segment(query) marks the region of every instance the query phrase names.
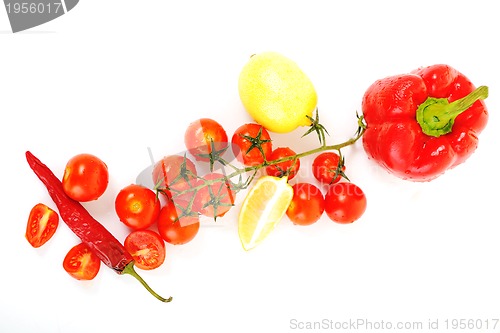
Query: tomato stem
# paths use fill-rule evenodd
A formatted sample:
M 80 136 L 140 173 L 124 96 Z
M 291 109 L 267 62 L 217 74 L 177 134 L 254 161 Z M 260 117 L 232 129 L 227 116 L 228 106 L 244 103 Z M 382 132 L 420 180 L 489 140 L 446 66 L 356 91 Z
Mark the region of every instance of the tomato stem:
M 242 173 L 260 169 L 267 166 L 277 164 L 288 161 L 294 160 L 317 153 L 330 150 L 335 150 L 339 151 L 343 148 L 352 145 L 358 141 L 363 135 L 366 130 L 362 117 L 359 117 L 358 128 L 354 137 L 350 139 L 338 144 L 330 145 L 323 144 L 319 147 L 311 150 L 274 160 L 265 162 L 257 165 L 244 168 L 234 172 L 226 177 L 231 178 Z
M 128 264 L 125 267 L 122 272 L 122 274 L 128 274 L 132 276 L 138 280 L 151 294 L 159 300 L 163 302 L 170 302 L 172 301 L 172 297 L 166 298 L 161 297 L 160 295 L 156 293 L 134 269 L 134 263 L 133 261 Z
M 316 109 L 316 116 L 317 117 L 313 118 L 309 116 L 305 116 L 311 121 L 310 129 L 301 137 L 304 137 L 313 132 L 313 131 L 317 133 L 319 141 L 322 146 L 326 146 L 326 135 L 330 135 L 329 134 L 325 127 L 320 123 L 319 118 L 319 113 L 317 107 Z
M 317 148 L 300 153 L 269 161 L 264 160 L 264 162 L 256 165 L 239 168 L 224 160 L 224 165 L 230 166 L 234 171 L 231 173 L 222 177 L 206 180 L 202 184 L 179 192 L 175 194 L 174 199 L 175 201 L 175 196 L 179 195 L 183 195 L 190 192 L 196 192 L 206 186 L 208 186 L 218 182 L 225 181 L 239 175 L 241 180 L 241 175 L 250 172 L 254 172 L 250 179 L 241 184 L 233 184 L 234 186 L 233 190 L 238 191 L 247 187 L 251 182 L 257 171 L 270 165 L 278 164 L 284 162 L 297 160 L 303 157 L 324 151 L 333 150 L 339 151 L 343 148 L 354 144 L 361 138 L 366 130 L 366 126 L 363 117 L 358 115 L 358 127 L 353 137 L 341 143 L 327 146 L 324 140 L 325 136 L 321 136 L 322 131 L 319 133 L 321 145 Z

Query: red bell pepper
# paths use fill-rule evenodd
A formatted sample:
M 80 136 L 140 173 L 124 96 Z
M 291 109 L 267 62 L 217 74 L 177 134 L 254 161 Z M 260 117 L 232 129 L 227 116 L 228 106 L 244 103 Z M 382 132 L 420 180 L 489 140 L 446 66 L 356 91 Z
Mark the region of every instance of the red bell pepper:
M 478 136 L 488 122 L 488 111 L 483 101 L 488 95 L 488 89 L 485 85 L 476 89 L 469 79 L 450 66 L 441 64 L 418 69 L 412 73 L 388 77 L 376 81 L 367 89 L 362 102 L 362 109 L 366 125 L 366 130 L 363 137 L 363 146 L 369 157 L 398 177 L 415 181 L 431 181 L 448 170 L 464 162 L 478 147 Z

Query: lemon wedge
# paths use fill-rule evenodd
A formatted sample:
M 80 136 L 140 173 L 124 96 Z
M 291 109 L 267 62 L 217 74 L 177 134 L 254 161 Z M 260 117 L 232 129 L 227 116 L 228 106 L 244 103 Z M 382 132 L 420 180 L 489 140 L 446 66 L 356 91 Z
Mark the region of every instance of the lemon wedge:
M 240 240 L 244 249 L 247 251 L 255 247 L 269 235 L 282 218 L 291 202 L 293 195 L 293 189 L 288 183 L 286 177 L 281 178 L 270 176 L 263 176 L 257 180 L 255 184 L 249 191 L 245 198 L 240 211 L 238 219 L 238 231 Z

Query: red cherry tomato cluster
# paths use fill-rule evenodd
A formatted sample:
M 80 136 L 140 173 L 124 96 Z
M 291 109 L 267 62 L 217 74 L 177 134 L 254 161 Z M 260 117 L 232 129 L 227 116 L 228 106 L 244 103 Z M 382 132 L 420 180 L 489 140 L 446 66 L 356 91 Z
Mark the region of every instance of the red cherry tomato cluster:
M 168 155 L 156 163 L 151 174 L 154 185 L 153 189 L 137 184 L 130 184 L 122 188 L 115 197 L 115 211 L 118 218 L 130 231 L 124 242 L 124 246 L 134 259 L 136 267 L 146 270 L 155 269 L 164 263 L 166 256 L 165 242 L 174 245 L 187 244 L 199 233 L 201 216 L 216 219 L 223 216 L 234 206 L 236 194 L 250 184 L 258 169 L 262 169 L 268 176 L 287 177 L 290 181 L 296 177 L 301 167 L 299 155 L 289 147 L 274 148 L 270 133 L 261 125 L 249 122 L 237 128 L 229 140 L 225 129 L 215 120 L 203 118 L 189 124 L 185 133 L 186 155 Z M 350 223 L 360 218 L 366 208 L 366 197 L 362 190 L 346 178 L 343 157 L 335 152 L 325 151 L 316 156 L 312 164 L 312 173 L 319 184 L 297 181 L 293 184 L 294 195 L 286 214 L 293 223 L 299 225 L 310 225 L 319 220 L 324 212 L 332 220 L 339 223 Z M 79 154 L 68 160 L 62 179 L 63 189 L 68 196 L 77 201 L 83 202 L 99 199 L 107 188 L 109 177 L 107 165 L 98 157 L 88 154 Z M 26 231 L 26 238 L 33 247 L 40 247 L 52 237 L 57 229 L 59 217 L 55 211 L 43 204 L 36 204 L 30 213 Z M 70 249 L 63 261 L 63 267 L 73 277 L 80 280 L 92 280 L 99 272 L 100 260 L 85 244 L 81 243 Z M 214 166 L 219 164 L 224 167 L 230 165 L 239 177 L 237 183 L 222 172 L 214 171 Z M 209 167 L 210 171 L 200 175 L 195 161 Z M 233 159 L 226 160 L 229 148 L 234 158 L 245 167 L 239 168 L 233 164 Z M 253 170 L 255 174 L 242 182 L 242 175 Z
M 119 218 L 131 231 L 125 240 L 124 245 L 135 261 L 135 266 L 142 269 L 151 269 L 159 267 L 165 261 L 165 246 L 164 241 L 157 231 L 145 230 L 155 224 L 160 214 L 160 201 L 152 190 L 140 185 L 132 184 L 123 188 L 116 197 L 115 204 L 116 212 Z M 109 174 L 107 166 L 100 158 L 90 154 L 80 154 L 68 159 L 61 182 L 64 192 L 75 201 L 85 202 L 99 199 L 108 187 Z M 59 214 L 44 204 L 37 204 L 32 209 L 28 218 L 26 233 L 26 238 L 33 247 L 39 247 L 46 243 L 54 234 L 58 226 Z M 69 250 L 63 261 L 63 267 L 68 274 L 77 280 L 92 280 L 99 272 L 101 260 L 83 243 L 79 243 Z
M 236 129 L 229 144 L 227 135 L 223 127 L 214 120 L 204 118 L 191 123 L 186 131 L 185 138 L 186 147 L 196 160 L 208 161 L 212 164 L 218 161 L 227 162 L 221 158 L 230 145 L 236 160 L 247 167 L 264 168 L 266 174 L 277 177 L 286 176 L 291 181 L 298 173 L 301 166 L 300 161 L 295 151 L 288 147 L 280 147 L 274 148 L 270 133 L 261 125 L 254 123 L 244 124 Z M 299 225 L 308 225 L 318 221 L 324 212 L 332 220 L 339 223 L 351 223 L 360 218 L 366 208 L 366 196 L 358 186 L 348 181 L 344 159 L 339 153 L 332 151 L 325 151 L 316 156 L 312 164 L 312 173 L 319 184 L 318 186 L 308 182 L 299 182 L 293 185 L 294 193 L 287 215 L 292 222 Z M 188 158 L 176 156 L 177 161 L 173 161 L 174 157 L 166 157 L 155 169 L 154 180 L 165 188 L 164 192 L 181 198 L 186 201 L 182 207 L 186 207 L 188 189 L 201 185 L 200 178 L 207 180 L 224 178 L 222 174 L 209 174 L 203 177 L 197 176 L 195 164 Z M 197 213 L 211 217 L 223 216 L 234 202 L 234 194 L 229 178 L 224 186 L 222 180 L 216 185 L 206 186 L 195 192 L 195 198 L 191 206 Z M 185 174 L 181 174 L 179 164 L 184 165 Z M 199 200 L 200 196 L 204 198 L 201 205 Z M 224 195 L 219 195 L 220 190 L 224 190 Z M 164 180 L 170 180 L 170 184 L 165 184 Z
M 212 167 L 216 160 L 222 157 L 229 146 L 226 132 L 220 124 L 212 119 L 202 118 L 190 124 L 187 128 L 185 134 L 185 144 L 190 156 L 172 155 L 166 156 L 156 163 L 153 169 L 152 178 L 156 190 L 164 196 L 165 202 L 161 208 L 157 222 L 159 234 L 168 243 L 178 245 L 190 242 L 198 233 L 200 225 L 200 216 L 210 217 L 215 219 L 224 215 L 234 204 L 236 194 L 228 180 L 220 173 L 212 171 L 202 176 L 198 174 L 198 170 L 193 160 L 203 163 L 209 163 Z
M 301 225 L 309 225 L 318 221 L 324 212 L 333 221 L 339 223 L 352 223 L 361 217 L 365 211 L 367 203 L 365 194 L 358 186 L 353 183 L 346 181 L 342 181 L 342 178 L 346 180 L 344 160 L 336 152 L 324 152 L 316 156 L 312 164 L 312 172 L 316 180 L 320 183 L 320 187 L 310 183 L 298 183 L 293 185 L 294 193 L 291 203 L 286 213 L 289 218 L 294 224 Z M 325 188 L 325 194 L 323 195 L 321 188 Z

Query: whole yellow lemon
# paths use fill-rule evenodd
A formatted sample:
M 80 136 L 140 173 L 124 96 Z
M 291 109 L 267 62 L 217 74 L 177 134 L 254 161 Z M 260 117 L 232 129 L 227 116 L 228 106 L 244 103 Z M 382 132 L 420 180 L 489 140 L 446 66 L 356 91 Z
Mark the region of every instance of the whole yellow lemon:
M 317 94 L 311 81 L 295 62 L 279 53 L 273 52 L 265 52 L 252 56 L 240 73 L 238 86 L 240 98 L 246 110 L 255 121 L 270 131 L 280 133 L 287 133 L 301 126 L 307 126 L 312 123 L 306 116 L 312 117 L 317 104 Z

